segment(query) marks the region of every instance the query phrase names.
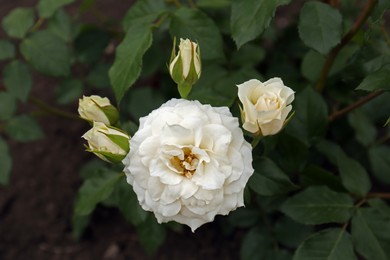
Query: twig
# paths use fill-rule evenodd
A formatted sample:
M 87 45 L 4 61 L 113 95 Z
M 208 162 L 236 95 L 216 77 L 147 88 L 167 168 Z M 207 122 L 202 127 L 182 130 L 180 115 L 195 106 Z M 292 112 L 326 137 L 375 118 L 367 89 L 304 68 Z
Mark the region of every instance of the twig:
M 367 198 L 377 198 L 390 199 L 390 193 L 369 193 L 367 196 Z
M 378 91 L 372 92 L 371 93 L 352 104 L 340 110 L 334 112 L 328 117 L 328 121 L 331 122 L 337 119 L 338 119 L 346 114 L 363 105 L 369 101 L 385 92 L 381 90 Z
M 333 64 L 338 54 L 344 46 L 346 46 L 358 31 L 364 23 L 368 17 L 378 0 L 369 0 L 362 11 L 360 15 L 353 25 L 349 32 L 342 38 L 340 43 L 331 50 L 323 66 L 318 79 L 315 87 L 317 91 L 321 92 L 323 89 L 327 78 Z
M 74 114 L 58 109 L 54 107 L 50 106 L 39 99 L 31 96 L 28 99 L 28 101 L 34 104 L 44 111 L 48 112 L 48 113 L 56 115 L 62 117 L 74 120 L 81 120 L 81 118 Z

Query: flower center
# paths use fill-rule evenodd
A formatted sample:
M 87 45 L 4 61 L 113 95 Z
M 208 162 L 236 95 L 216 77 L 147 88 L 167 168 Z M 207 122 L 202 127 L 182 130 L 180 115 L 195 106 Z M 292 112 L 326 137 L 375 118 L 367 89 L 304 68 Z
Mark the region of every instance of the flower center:
M 193 154 L 190 148 L 186 147 L 182 149 L 184 156 L 173 156 L 170 160 L 172 166 L 176 169 L 179 174 L 188 178 L 191 178 L 194 174 L 199 162 L 199 160 L 196 155 Z

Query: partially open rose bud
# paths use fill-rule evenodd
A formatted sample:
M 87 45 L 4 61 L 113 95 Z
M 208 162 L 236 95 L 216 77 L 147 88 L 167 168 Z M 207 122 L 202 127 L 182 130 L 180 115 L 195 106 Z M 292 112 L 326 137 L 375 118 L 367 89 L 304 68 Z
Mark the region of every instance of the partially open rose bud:
M 103 98 L 96 95 L 90 96 L 83 96 L 83 98 L 79 100 L 79 105 L 78 110 L 80 117 L 88 121 L 92 121 L 101 122 L 107 125 L 112 125 L 116 123 L 119 117 L 118 110 L 111 104 L 109 99 L 105 97 Z
M 108 162 L 117 163 L 121 162 L 126 155 L 128 154 L 129 150 L 129 136 L 123 132 L 118 129 L 113 127 L 107 126 L 103 123 L 99 122 L 94 122 L 93 127 L 81 137 L 88 141 L 88 151 L 92 152 L 100 158 Z
M 277 134 L 284 126 L 288 115 L 292 108 L 291 102 L 294 100 L 294 91 L 288 87 L 284 85 L 283 81 L 279 78 L 272 78 L 264 82 L 254 79 L 250 80 L 238 85 L 238 96 L 243 106 L 241 109 L 241 115 L 244 129 L 256 135 L 264 136 Z
M 195 43 L 187 39 L 180 39 L 179 50 L 176 55 L 176 43 L 174 39 L 174 43 L 169 68 L 170 74 L 173 80 L 178 84 L 179 92 L 182 97 L 186 97 L 189 93 L 193 85 L 197 82 L 200 77 L 201 73 L 201 66 L 200 53 L 199 46 Z

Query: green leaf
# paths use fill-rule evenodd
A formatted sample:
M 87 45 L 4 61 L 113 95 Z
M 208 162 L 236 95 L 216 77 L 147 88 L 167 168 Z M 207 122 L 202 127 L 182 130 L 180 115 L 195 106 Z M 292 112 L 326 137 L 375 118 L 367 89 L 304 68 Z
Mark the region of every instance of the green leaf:
M 9 41 L 5 40 L 0 40 L 0 60 L 4 60 L 14 58 L 15 54 L 15 48 L 13 44 Z
M 336 228 L 332 228 L 323 230 L 311 236 L 302 243 L 297 250 L 294 255 L 294 260 L 309 260 L 313 259 L 320 260 L 350 260 L 357 259 L 354 253 L 353 248 L 351 241 L 350 236 L 344 229 Z
M 312 164 L 305 168 L 299 175 L 300 179 L 300 183 L 304 186 L 314 186 L 314 185 L 318 186 L 325 185 L 332 189 L 336 191 L 345 191 L 345 189 L 342 185 L 341 182 L 341 178 L 338 176 L 336 176 L 332 173 L 316 165 Z
M 84 231 L 87 227 L 90 221 L 91 216 L 89 215 L 82 216 L 74 214 L 72 216 L 72 234 L 77 240 L 80 239 Z
M 24 142 L 29 142 L 44 138 L 44 134 L 40 126 L 35 119 L 27 115 L 22 115 L 20 116 L 14 117 L 9 120 L 5 128 L 5 132 L 13 139 L 17 141 Z
M 366 260 L 385 260 L 390 259 L 390 218 L 384 216 L 375 210 L 370 208 L 362 208 L 357 210 L 357 212 L 352 220 L 352 239 L 355 246 L 356 251 L 363 256 Z
M 267 0 L 248 0 L 244 1 L 236 0 L 232 0 L 232 9 L 230 25 L 231 25 L 231 33 L 233 38 L 236 43 L 237 47 L 239 48 L 244 44 L 254 39 L 260 35 L 269 25 L 273 17 L 278 6 L 288 4 L 291 0 L 275 0 L 271 1 Z
M 102 56 L 106 48 L 110 41 L 110 34 L 106 31 L 96 27 L 85 27 L 78 35 L 74 42 L 75 55 L 78 61 L 84 63 L 88 63 L 93 64 L 97 62 L 102 59 Z
M 276 154 L 277 162 L 285 172 L 289 174 L 293 174 L 297 172 L 301 172 L 305 166 L 307 162 L 309 150 L 308 152 L 308 146 L 298 139 L 294 137 L 284 133 L 279 135 L 279 138 L 277 146 Z
M 63 81 L 59 84 L 55 90 L 56 98 L 58 104 L 62 104 L 62 105 L 71 103 L 78 99 L 82 94 L 83 92 L 83 83 L 78 79 L 71 78 Z
M 375 199 L 370 199 L 367 201 L 370 206 L 379 212 L 384 216 L 388 218 L 390 218 L 390 208 L 388 204 L 383 200 L 378 198 L 373 198 Z
M 8 185 L 10 176 L 11 172 L 12 164 L 12 159 L 10 154 L 9 151 L 7 143 L 1 138 L 0 139 L 0 184 L 4 185 Z
M 80 188 L 78 194 L 75 205 L 75 214 L 83 216 L 88 215 L 93 211 L 98 203 L 103 201 L 110 196 L 117 182 L 123 177 L 112 171 L 107 171 L 99 175 L 95 176 L 86 180 Z
M 287 247 L 294 248 L 298 247 L 304 239 L 306 239 L 315 229 L 311 226 L 303 225 L 294 221 L 289 218 L 284 216 L 275 224 L 274 228 L 274 232 L 275 236 L 280 243 Z
M 296 189 L 296 186 L 292 183 L 287 175 L 283 172 L 280 169 L 274 162 L 269 159 L 265 157 L 260 158 L 255 160 L 253 164 L 255 171 L 249 181 L 249 186 L 252 190 L 261 195 L 266 196 L 271 196 L 283 194 Z
M 212 19 L 200 10 L 182 7 L 177 10 L 174 14 L 171 19 L 170 30 L 171 35 L 180 38 L 188 38 L 193 41 L 198 42 L 201 50 L 201 60 L 223 59 L 224 57 L 222 39 L 222 37 L 218 28 Z
M 138 237 L 142 246 L 144 247 L 147 253 L 151 255 L 155 254 L 160 245 L 164 242 L 166 235 L 166 231 L 163 225 L 157 223 L 156 219 L 155 218 L 152 214 L 148 214 L 146 221 L 137 226 L 137 231 Z
M 339 11 L 326 4 L 319 2 L 307 2 L 300 11 L 300 19 L 298 27 L 300 37 L 306 45 L 325 55 L 329 52 L 331 48 L 335 46 L 340 42 L 342 34 L 342 17 Z
M 239 227 L 250 227 L 252 226 L 261 219 L 260 211 L 258 209 L 252 208 L 244 208 L 242 207 L 228 214 L 228 221 L 232 226 Z
M 24 102 L 26 101 L 31 89 L 32 85 L 32 81 L 30 72 L 27 66 L 22 62 L 18 60 L 15 60 L 5 66 L 3 72 L 3 80 L 6 87 L 9 93 L 20 100 Z
M 29 37 L 23 40 L 21 44 L 21 51 L 26 60 L 37 70 L 42 73 L 51 76 L 65 76 L 69 75 L 70 71 L 70 53 L 65 41 L 55 35 L 49 31 L 45 30 L 36 32 Z
M 390 116 L 385 123 L 384 126 L 387 126 L 390 122 Z
M 125 108 L 134 118 L 139 118 L 147 115 L 153 110 L 159 107 L 166 101 L 160 93 L 149 87 L 143 87 L 141 88 L 136 88 L 131 90 L 127 104 Z
M 44 18 L 48 18 L 52 16 L 57 10 L 58 9 L 75 1 L 73 0 L 39 0 L 37 7 L 38 11 L 40 17 Z
M 122 21 L 123 27 L 126 31 L 134 24 L 150 24 L 154 22 L 159 16 L 167 10 L 166 4 L 164 0 L 139 0 L 133 5 L 131 7 L 125 15 Z
M 357 90 L 363 90 L 370 91 L 381 90 L 390 91 L 390 83 L 389 85 L 390 79 L 390 71 L 386 69 L 382 69 L 366 76 L 362 82 L 358 85 Z
M 34 12 L 32 8 L 14 8 L 8 15 L 3 18 L 2 22 L 2 26 L 4 30 L 7 34 L 8 36 L 16 38 L 24 38 L 24 37 L 29 29 L 29 28 L 33 26 L 34 22 Z
M 266 56 L 266 51 L 259 46 L 255 44 L 246 44 L 238 50 L 234 50 L 231 57 L 230 62 L 233 66 L 242 67 L 240 66 L 245 66 L 249 67 L 254 66 L 258 64 L 262 61 L 263 61 Z
M 48 30 L 59 37 L 63 40 L 67 42 L 71 41 L 73 36 L 73 31 L 72 27 L 73 25 L 71 19 L 67 13 L 62 9 L 58 9 L 55 13 L 53 17 L 51 17 L 49 21 L 47 26 Z
M 377 134 L 377 133 L 376 129 L 374 125 L 365 113 L 362 112 L 362 110 L 356 110 L 348 114 L 348 119 L 349 123 L 354 129 L 356 134 L 356 138 L 362 145 L 367 146 L 372 143 L 373 143 Z
M 6 120 L 10 119 L 13 115 L 16 109 L 16 101 L 14 97 L 7 92 L 1 91 L 0 94 L 0 112 L 1 110 L 0 116 L 0 120 Z
M 310 187 L 288 199 L 282 206 L 281 211 L 299 223 L 311 225 L 330 223 L 342 223 L 347 221 L 351 216 L 353 208 L 353 200 L 348 194 L 336 192 L 331 190 L 325 186 L 316 186 L 314 187 Z
M 370 148 L 368 154 L 369 152 L 369 158 L 371 166 L 372 172 L 377 179 L 382 182 L 386 184 L 390 184 L 390 148 L 387 146 L 375 146 L 371 148 Z
M 104 88 L 110 86 L 110 80 L 108 75 L 109 67 L 110 69 L 110 64 L 102 63 L 97 63 L 92 69 L 88 75 L 86 79 L 87 83 L 96 88 Z
M 151 27 L 146 25 L 138 25 L 136 24 L 129 28 L 124 39 L 117 48 L 116 52 L 115 61 L 109 72 L 110 79 L 118 104 L 125 93 L 136 80 L 140 74 L 142 66 L 142 58 L 147 49 L 149 48 L 152 42 L 152 34 Z
M 240 259 L 243 260 L 262 259 L 266 256 L 267 251 L 272 245 L 272 241 L 269 236 L 263 229 L 258 227 L 254 227 L 246 234 L 241 245 L 240 254 Z
M 285 131 L 289 134 L 295 137 L 299 140 L 308 145 L 316 139 L 324 134 L 326 129 L 327 123 L 328 111 L 327 106 L 322 96 L 310 87 L 306 87 L 304 90 L 297 94 L 295 103 L 292 105 L 295 110 L 295 114 L 293 119 L 287 125 Z

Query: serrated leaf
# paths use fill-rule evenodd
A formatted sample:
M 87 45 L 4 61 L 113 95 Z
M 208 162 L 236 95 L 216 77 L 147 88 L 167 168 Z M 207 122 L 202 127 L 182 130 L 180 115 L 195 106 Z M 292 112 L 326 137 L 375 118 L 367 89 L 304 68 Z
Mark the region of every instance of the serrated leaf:
M 314 187 L 310 187 L 288 199 L 282 206 L 281 211 L 299 223 L 310 225 L 329 223 L 342 223 L 347 221 L 351 216 L 353 208 L 353 199 L 347 194 L 333 191 L 325 186 L 316 186 Z
M 24 142 L 28 142 L 38 140 L 43 138 L 44 136 L 42 129 L 35 119 L 30 116 L 26 115 L 23 115 L 11 118 L 7 123 L 5 128 L 5 132 L 13 139 L 17 141 Z
M 23 40 L 21 44 L 21 51 L 26 60 L 37 70 L 42 73 L 51 76 L 67 76 L 70 72 L 70 52 L 66 44 L 63 40 L 47 30 L 36 32 L 29 37 Z
M 110 80 L 118 103 L 120 103 L 123 96 L 140 75 L 142 64 L 142 58 L 147 49 L 149 48 L 152 42 L 152 34 L 151 27 L 147 25 L 135 25 L 129 28 L 124 39 L 117 48 L 115 57 L 115 61 L 109 72 Z
M 0 139 L 0 184 L 5 185 L 7 185 L 9 182 L 11 172 L 12 164 L 12 160 L 7 143 L 1 138 Z
M 123 176 L 111 171 L 107 171 L 99 175 L 97 175 L 91 178 L 86 179 L 82 186 L 80 187 L 76 201 L 75 206 L 75 214 L 83 216 L 88 215 L 93 211 L 98 203 L 103 201 L 110 196 L 116 184 Z
M 249 181 L 249 186 L 252 190 L 261 195 L 266 196 L 271 196 L 283 194 L 295 189 L 296 187 L 285 173 L 281 171 L 279 167 L 275 163 L 269 159 L 265 157 L 258 158 L 253 163 L 255 171 L 251 177 Z
M 298 248 L 294 255 L 293 260 L 309 260 L 313 259 L 320 260 L 350 260 L 357 259 L 354 253 L 352 243 L 349 235 L 344 229 L 336 228 L 332 228 L 320 231 L 306 239 Z
M 38 11 L 40 17 L 44 18 L 48 18 L 52 16 L 57 10 L 63 6 L 67 5 L 75 1 L 73 0 L 39 0 L 37 7 Z
M 310 165 L 303 170 L 299 175 L 301 181 L 299 182 L 304 186 L 318 186 L 325 185 L 332 189 L 336 191 L 345 191 L 345 189 L 342 185 L 341 182 L 341 178 L 338 176 L 336 176 L 330 172 L 316 165 Z
M 3 91 L 1 92 L 0 93 L 0 112 L 1 110 L 0 116 L 0 120 L 6 120 L 10 119 L 13 115 L 16 109 L 16 101 L 14 97 L 8 93 Z
M 363 256 L 366 260 L 385 260 L 390 259 L 390 219 L 382 215 L 378 212 L 373 209 L 369 208 L 362 208 L 358 209 L 355 215 L 352 220 L 352 239 L 355 246 L 356 251 Z
M 13 44 L 9 41 L 5 40 L 0 40 L 0 60 L 10 59 L 14 57 L 15 55 L 15 48 Z
M 159 247 L 164 241 L 166 236 L 166 231 L 163 225 L 159 224 L 158 224 L 156 220 L 152 214 L 148 214 L 146 221 L 137 226 L 137 233 L 141 244 L 149 255 L 154 255 Z
M 271 1 L 267 0 L 248 0 L 244 1 L 236 0 L 232 0 L 232 9 L 230 25 L 231 25 L 231 33 L 233 38 L 236 43 L 237 47 L 239 48 L 244 44 L 254 39 L 262 33 L 269 25 L 273 17 L 278 6 L 288 4 L 291 0 L 275 0 Z
M 222 37 L 218 28 L 212 19 L 200 10 L 182 7 L 175 12 L 171 19 L 170 27 L 170 31 L 171 35 L 180 38 L 187 38 L 198 43 L 200 47 L 201 51 L 201 60 L 224 59 L 224 53 L 222 52 L 223 46 L 222 41 Z
M 72 78 L 71 79 L 67 79 L 63 81 L 59 84 L 55 90 L 56 98 L 58 104 L 62 104 L 62 105 L 71 103 L 78 99 L 82 94 L 83 92 L 83 84 L 80 80 Z
M 390 148 L 387 146 L 376 146 L 369 149 L 369 158 L 371 166 L 372 172 L 377 179 L 386 184 L 390 184 Z
M 329 52 L 331 48 L 335 46 L 340 42 L 342 34 L 342 17 L 339 11 L 326 4 L 319 2 L 306 2 L 300 12 L 300 18 L 298 28 L 300 37 L 306 45 L 325 55 Z
M 24 102 L 26 101 L 32 86 L 32 81 L 30 72 L 27 66 L 22 62 L 18 60 L 15 60 L 5 66 L 3 72 L 3 80 L 6 87 L 9 93 L 20 100 Z
M 32 27 L 34 23 L 34 12 L 32 8 L 14 8 L 8 15 L 3 18 L 2 22 L 2 26 L 4 30 L 7 34 L 8 36 L 16 38 L 23 38 L 26 34 L 30 27 Z
M 72 23 L 71 19 L 67 13 L 62 9 L 58 9 L 55 13 L 50 19 L 47 26 L 48 30 L 52 32 L 65 41 L 68 42 L 72 39 L 73 35 Z
M 258 227 L 254 227 L 246 234 L 241 245 L 240 254 L 240 259 L 242 260 L 263 259 L 266 254 L 268 249 L 272 247 L 272 242 L 269 238 L 269 234 L 266 233 L 263 229 Z
M 304 239 L 306 239 L 314 230 L 313 226 L 309 226 L 300 224 L 285 216 L 284 215 L 274 226 L 274 233 L 279 242 L 285 246 L 292 248 L 298 247 Z
M 358 85 L 357 90 L 362 90 L 371 91 L 382 90 L 389 91 L 390 89 L 390 83 L 389 85 L 390 79 L 390 71 L 386 69 L 382 69 L 366 76 L 362 82 Z
M 139 0 L 131 7 L 125 15 L 122 21 L 123 27 L 126 32 L 132 25 L 137 24 L 150 24 L 156 20 L 159 16 L 167 10 L 166 4 L 164 0 Z

